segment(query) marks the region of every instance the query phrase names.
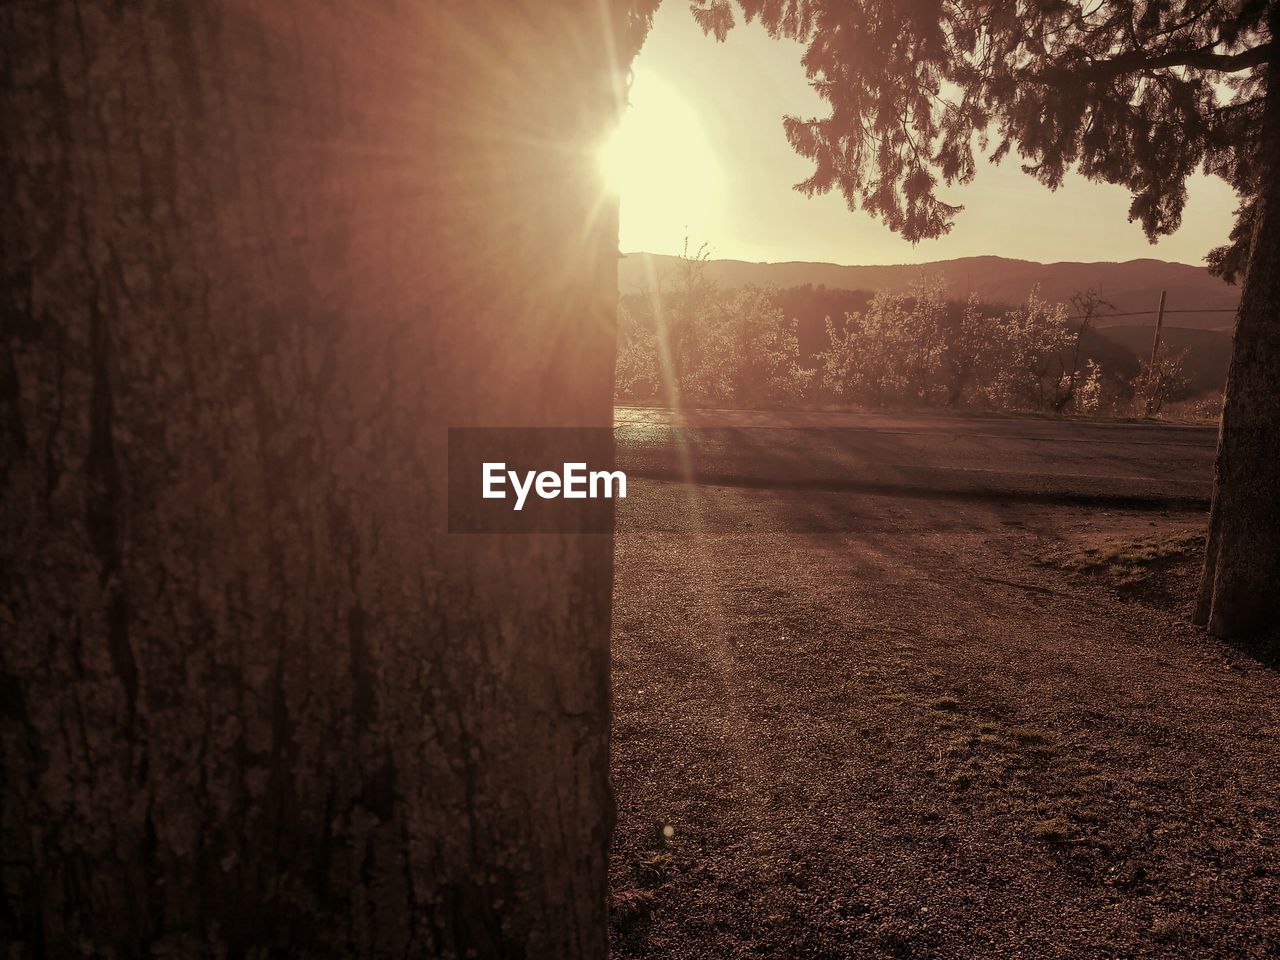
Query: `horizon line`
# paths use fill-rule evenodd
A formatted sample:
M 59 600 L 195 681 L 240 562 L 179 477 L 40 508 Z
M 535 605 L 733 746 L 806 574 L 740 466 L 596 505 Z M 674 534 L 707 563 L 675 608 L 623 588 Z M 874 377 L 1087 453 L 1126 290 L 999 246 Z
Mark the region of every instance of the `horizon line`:
M 1181 261 L 1147 257 L 1132 258 L 1125 260 L 1057 260 L 1048 262 L 994 254 L 975 254 L 964 256 L 916 262 L 870 263 L 839 263 L 832 261 L 796 259 L 792 260 L 751 260 L 738 257 L 710 257 L 707 262 L 732 262 L 758 266 L 773 265 L 808 264 L 855 268 L 896 267 L 925 267 L 937 264 L 954 263 L 969 260 L 995 259 L 1013 263 L 1024 263 L 1039 266 L 1054 266 L 1068 264 L 1076 264 L 1085 266 L 1098 265 L 1122 265 L 1145 262 L 1187 267 L 1199 270 L 1209 270 L 1204 264 L 1194 264 Z M 661 253 L 645 250 L 619 251 L 622 258 L 645 256 L 680 258 L 680 253 Z

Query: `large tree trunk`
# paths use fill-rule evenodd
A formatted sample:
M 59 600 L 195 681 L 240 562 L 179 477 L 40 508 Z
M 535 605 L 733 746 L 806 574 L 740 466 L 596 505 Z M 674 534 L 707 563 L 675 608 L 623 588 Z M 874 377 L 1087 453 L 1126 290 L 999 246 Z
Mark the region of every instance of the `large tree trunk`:
M 24 956 L 603 956 L 606 946 L 611 538 L 558 536 L 445 535 L 445 428 L 452 424 L 610 425 L 616 291 L 616 221 L 600 195 L 589 146 L 615 115 L 617 72 L 598 0 L 343 3 L 199 1 L 130 6 L 107 0 L 23 0 L 0 11 L 4 131 L 3 327 L 0 333 L 0 730 L 3 746 L 3 894 L 0 935 Z
M 1248 637 L 1280 624 L 1280 160 L 1280 64 L 1270 63 L 1265 107 L 1262 158 L 1269 169 L 1263 186 L 1237 320 L 1220 429 L 1208 539 L 1195 620 L 1220 637 Z

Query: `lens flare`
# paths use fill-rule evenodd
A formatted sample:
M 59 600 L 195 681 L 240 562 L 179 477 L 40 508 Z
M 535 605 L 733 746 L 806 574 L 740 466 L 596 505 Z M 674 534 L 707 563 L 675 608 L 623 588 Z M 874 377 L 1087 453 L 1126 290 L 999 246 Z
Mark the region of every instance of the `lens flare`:
M 694 243 L 715 242 L 722 189 L 722 169 L 707 136 L 705 123 L 680 93 L 651 72 L 637 69 L 621 124 L 598 152 L 598 162 L 607 187 L 620 198 L 620 249 L 677 252 L 687 235 Z

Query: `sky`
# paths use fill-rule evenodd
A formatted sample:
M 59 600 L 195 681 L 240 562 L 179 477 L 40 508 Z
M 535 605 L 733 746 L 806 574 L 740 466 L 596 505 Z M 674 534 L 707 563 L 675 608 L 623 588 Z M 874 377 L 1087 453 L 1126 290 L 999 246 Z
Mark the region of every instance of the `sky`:
M 913 246 L 861 211 L 850 212 L 837 193 L 808 198 L 791 187 L 811 173 L 811 163 L 795 154 L 782 133 L 783 115 L 822 116 L 829 112 L 805 79 L 799 43 L 770 39 L 758 24 L 737 24 L 723 44 L 703 35 L 682 0 L 666 0 L 636 61 L 628 111 L 606 161 L 621 196 L 621 250 L 679 253 L 687 235 L 691 250 L 705 244 L 712 257 L 753 261 L 821 261 L 846 264 L 914 263 L 989 254 L 1046 262 L 1154 258 L 1200 265 L 1206 252 L 1226 241 L 1236 203 L 1234 193 L 1224 181 L 1198 174 L 1188 183 L 1189 197 L 1180 231 L 1152 245 L 1127 217 L 1130 196 L 1123 188 L 1072 176 L 1054 192 L 1020 170 L 1015 152 L 998 167 L 981 160 L 973 182 L 941 190 L 942 200 L 965 205 L 949 235 Z

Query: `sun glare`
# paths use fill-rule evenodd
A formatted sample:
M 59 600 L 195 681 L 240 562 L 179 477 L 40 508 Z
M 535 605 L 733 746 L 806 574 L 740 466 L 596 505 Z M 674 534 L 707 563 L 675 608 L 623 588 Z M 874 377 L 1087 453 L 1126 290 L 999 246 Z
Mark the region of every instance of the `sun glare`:
M 611 138 L 600 148 L 599 160 L 606 183 L 620 197 L 620 246 L 622 250 L 672 252 L 680 248 L 686 236 L 695 243 L 712 242 L 721 189 L 721 170 L 699 115 L 676 90 L 653 74 L 640 68 L 635 74 L 623 120 Z

